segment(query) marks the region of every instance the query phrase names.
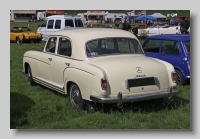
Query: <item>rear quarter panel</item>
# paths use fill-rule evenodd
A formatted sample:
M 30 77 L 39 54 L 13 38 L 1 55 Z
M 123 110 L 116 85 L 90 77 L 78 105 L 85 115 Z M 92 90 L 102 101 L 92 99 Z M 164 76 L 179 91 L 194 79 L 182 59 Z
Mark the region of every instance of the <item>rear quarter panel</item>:
M 164 64 L 167 70 L 168 74 L 169 83 L 169 87 L 177 86 L 175 85 L 177 84 L 172 81 L 172 75 L 171 74 L 174 70 L 175 72 L 173 65 L 172 65 L 169 63 L 165 61 L 157 59 L 158 58 L 151 58 L 153 59 L 160 62 Z
M 81 91 L 82 97 L 82 98 L 86 100 L 90 100 L 90 96 L 91 94 L 96 95 L 108 95 L 108 92 L 104 90 L 102 90 L 101 85 L 101 78 L 105 76 L 101 70 L 96 67 L 93 66 L 88 64 L 86 61 L 76 61 L 73 63 L 73 67 L 68 68 L 65 72 L 67 72 L 64 74 L 65 84 L 66 87 L 69 82 L 73 82 L 76 83 L 79 87 Z M 67 91 L 67 87 L 65 91 L 66 93 Z

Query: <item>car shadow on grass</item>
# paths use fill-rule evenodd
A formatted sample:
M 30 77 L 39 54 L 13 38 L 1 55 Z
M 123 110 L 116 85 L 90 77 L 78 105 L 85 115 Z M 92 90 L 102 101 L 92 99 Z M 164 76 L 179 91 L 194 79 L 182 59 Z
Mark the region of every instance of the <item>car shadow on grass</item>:
M 16 129 L 17 126 L 22 126 L 28 123 L 27 116 L 26 112 L 35 105 L 35 102 L 33 100 L 26 96 L 15 92 L 10 92 L 10 129 Z

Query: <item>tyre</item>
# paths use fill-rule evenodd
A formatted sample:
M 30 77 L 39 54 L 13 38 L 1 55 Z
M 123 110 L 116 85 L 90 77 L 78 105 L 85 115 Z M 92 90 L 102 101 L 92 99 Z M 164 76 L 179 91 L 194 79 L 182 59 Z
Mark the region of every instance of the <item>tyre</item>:
M 182 85 L 186 84 L 185 83 L 184 78 L 182 74 L 179 70 L 175 70 L 178 75 L 178 79 L 177 84 Z
M 16 43 L 18 44 L 22 43 L 21 42 L 18 36 L 16 39 Z
M 87 113 L 95 113 L 97 111 L 97 107 L 96 107 L 95 103 L 88 101 L 86 103 L 86 109 Z
M 82 99 L 81 91 L 80 91 L 79 87 L 75 84 L 74 83 L 70 85 L 69 92 L 69 97 L 71 98 L 69 98 L 72 105 L 77 108 L 81 110 L 84 110 L 85 108 L 85 100 Z
M 28 81 L 30 85 L 31 86 L 35 86 L 36 83 L 35 82 L 32 77 L 32 74 L 30 66 L 28 66 Z

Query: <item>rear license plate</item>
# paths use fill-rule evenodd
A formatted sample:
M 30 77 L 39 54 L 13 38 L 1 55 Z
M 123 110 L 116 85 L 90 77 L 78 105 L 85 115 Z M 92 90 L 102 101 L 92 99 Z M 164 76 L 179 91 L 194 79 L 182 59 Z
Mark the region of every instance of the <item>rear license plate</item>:
M 157 78 L 153 77 L 148 77 L 144 78 L 140 78 L 130 79 L 126 80 L 126 84 L 127 88 L 134 87 L 142 86 L 155 85 L 158 83 Z

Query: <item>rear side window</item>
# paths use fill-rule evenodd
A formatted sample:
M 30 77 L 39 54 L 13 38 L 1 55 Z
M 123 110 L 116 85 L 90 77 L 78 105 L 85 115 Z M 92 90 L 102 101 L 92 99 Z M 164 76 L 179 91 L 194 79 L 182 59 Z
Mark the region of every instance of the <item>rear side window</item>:
M 60 29 L 61 27 L 61 20 L 56 20 L 55 25 L 55 29 Z
M 83 25 L 82 20 L 78 19 L 75 19 L 75 26 L 78 27 L 83 27 Z
M 63 37 L 59 39 L 59 41 L 58 54 L 66 56 L 71 57 L 72 52 L 71 47 L 71 41 L 69 39 L 65 38 L 64 39 Z
M 74 27 L 74 25 L 73 20 L 65 20 L 65 27 Z
M 161 53 L 164 54 L 175 55 L 179 55 L 180 51 L 179 53 L 179 47 L 178 42 L 174 41 L 164 40 L 162 42 L 162 46 Z
M 146 52 L 159 53 L 159 51 L 160 41 L 158 40 L 147 40 L 144 47 L 144 51 Z
M 49 20 L 48 23 L 47 28 L 49 29 L 53 29 L 54 20 Z

